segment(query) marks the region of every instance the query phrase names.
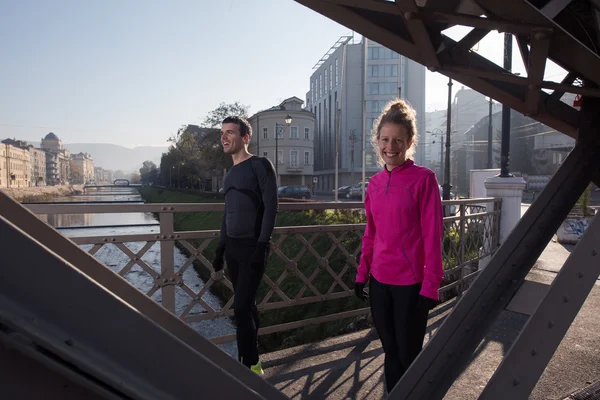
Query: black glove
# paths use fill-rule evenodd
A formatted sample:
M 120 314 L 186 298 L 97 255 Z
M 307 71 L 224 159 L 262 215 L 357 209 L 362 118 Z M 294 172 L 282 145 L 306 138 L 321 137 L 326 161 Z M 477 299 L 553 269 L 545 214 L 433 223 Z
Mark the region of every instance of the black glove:
M 255 250 L 252 256 L 251 261 L 251 265 L 258 265 L 264 267 L 266 263 L 267 258 L 270 245 L 269 242 L 258 242 Z
M 217 272 L 223 269 L 224 263 L 224 256 L 225 248 L 220 246 L 221 247 L 217 247 L 215 254 L 215 257 L 212 264 L 213 267 L 215 272 Z
M 356 297 L 360 300 L 365 300 L 368 298 L 367 297 L 364 291 L 365 285 L 365 283 L 357 282 L 355 282 L 354 289 Z
M 439 301 L 430 298 L 419 294 L 418 298 L 417 307 L 418 310 L 423 312 L 428 311 L 434 308 L 438 305 Z

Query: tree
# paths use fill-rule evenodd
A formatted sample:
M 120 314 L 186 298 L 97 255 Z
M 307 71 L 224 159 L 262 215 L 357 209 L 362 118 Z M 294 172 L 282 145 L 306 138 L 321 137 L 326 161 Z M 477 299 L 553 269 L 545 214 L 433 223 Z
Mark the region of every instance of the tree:
M 220 103 L 218 107 L 207 114 L 202 125 L 203 127 L 214 128 L 220 128 L 222 121 L 228 116 L 237 116 L 245 118 L 248 118 L 248 106 L 242 104 L 238 101 L 228 104 L 224 102 Z
M 144 184 L 156 184 L 158 176 L 158 169 L 155 163 L 151 161 L 144 161 L 142 166 L 139 170 L 141 181 Z
M 69 179 L 71 183 L 80 184 L 84 183 L 83 180 L 83 172 L 80 166 L 74 162 L 72 160 L 70 163 L 70 177 Z

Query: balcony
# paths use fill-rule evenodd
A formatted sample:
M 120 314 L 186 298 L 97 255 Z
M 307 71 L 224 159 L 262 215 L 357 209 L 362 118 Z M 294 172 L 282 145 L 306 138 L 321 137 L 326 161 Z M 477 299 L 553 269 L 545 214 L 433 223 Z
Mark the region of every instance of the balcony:
M 304 166 L 303 164 L 290 162 L 290 163 L 287 164 L 287 171 L 290 172 L 301 172 L 304 170 Z

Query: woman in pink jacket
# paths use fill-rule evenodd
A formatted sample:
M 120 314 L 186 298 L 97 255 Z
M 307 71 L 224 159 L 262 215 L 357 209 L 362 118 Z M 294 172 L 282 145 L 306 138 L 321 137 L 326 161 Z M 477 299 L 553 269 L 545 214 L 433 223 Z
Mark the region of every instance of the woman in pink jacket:
M 362 252 L 355 285 L 355 293 L 360 299 L 364 299 L 364 286 L 369 281 L 369 297 L 372 317 L 382 343 L 385 355 L 384 371 L 387 392 L 393 388 L 422 349 L 429 310 L 439 301 L 438 290 L 444 276 L 442 264 L 442 246 L 443 224 L 442 207 L 438 184 L 435 174 L 427 168 L 415 165 L 411 159 L 417 137 L 415 109 L 402 100 L 393 100 L 385 107 L 374 128 L 371 138 L 384 169 L 370 179 L 365 199 L 367 225 L 362 241 Z

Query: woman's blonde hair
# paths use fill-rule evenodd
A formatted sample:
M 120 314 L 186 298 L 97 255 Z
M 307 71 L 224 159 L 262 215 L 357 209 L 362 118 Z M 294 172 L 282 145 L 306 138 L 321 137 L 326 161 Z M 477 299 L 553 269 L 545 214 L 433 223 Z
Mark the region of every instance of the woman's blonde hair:
M 378 140 L 380 136 L 380 132 L 383 125 L 388 123 L 392 123 L 404 126 L 407 128 L 409 143 L 412 139 L 412 143 L 406 153 L 406 159 L 413 159 L 418 139 L 418 135 L 416 123 L 416 111 L 407 101 L 397 98 L 388 102 L 372 127 L 371 138 L 371 142 L 377 155 L 377 162 L 379 166 L 383 166 L 384 162 L 379 151 Z

